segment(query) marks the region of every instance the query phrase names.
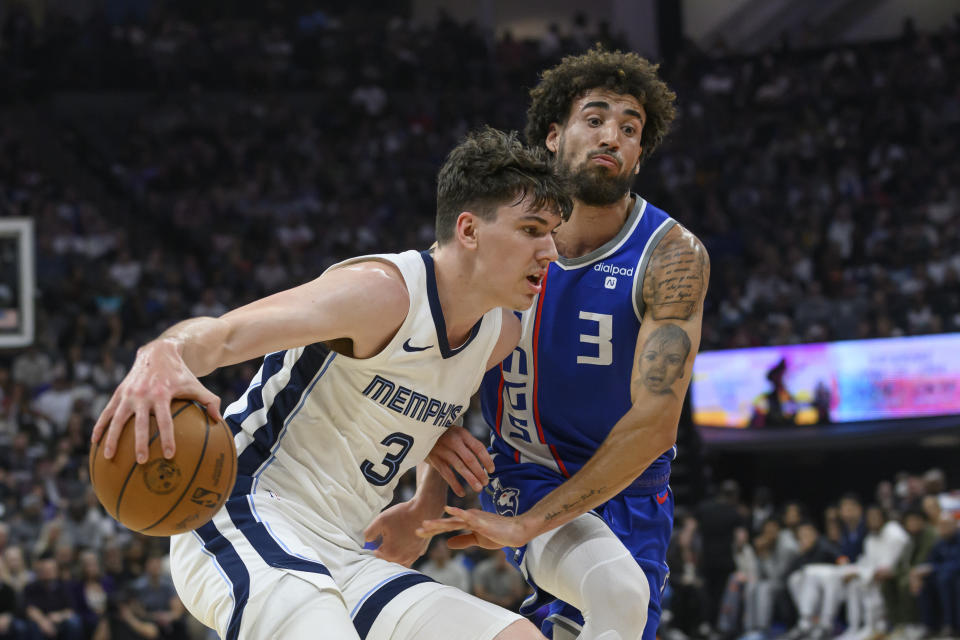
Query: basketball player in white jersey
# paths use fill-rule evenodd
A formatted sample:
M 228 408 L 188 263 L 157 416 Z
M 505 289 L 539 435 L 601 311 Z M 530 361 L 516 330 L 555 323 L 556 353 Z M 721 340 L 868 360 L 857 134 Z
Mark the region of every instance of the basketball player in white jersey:
M 217 418 L 219 400 L 196 379 L 218 368 L 267 354 L 248 391 L 223 414 L 236 437 L 239 479 L 229 500 L 208 525 L 171 539 L 171 567 L 177 590 L 192 614 L 226 638 L 407 640 L 417 638 L 524 640 L 542 638 L 534 626 L 517 615 L 363 550 L 364 530 L 390 501 L 399 477 L 426 457 L 436 440 L 467 406 L 485 371 L 513 351 L 521 332 L 513 310 L 527 309 L 540 289 L 540 280 L 557 253 L 551 233 L 573 206 L 544 156 L 523 147 L 515 136 L 488 129 L 465 139 L 448 157 L 438 176 L 437 248 L 433 251 L 359 257 L 334 266 L 316 280 L 241 307 L 218 318 L 196 318 L 179 323 L 139 350 L 135 363 L 94 426 L 93 442 L 103 437 L 105 456 L 111 457 L 124 424 L 133 415 L 138 461 L 146 461 L 149 414 L 156 415 L 165 456 L 172 456 L 175 448 L 169 406 L 172 397 L 196 398 Z M 447 493 L 443 479 L 425 463 L 418 466 L 416 499 L 399 506 L 412 524 L 440 514 Z

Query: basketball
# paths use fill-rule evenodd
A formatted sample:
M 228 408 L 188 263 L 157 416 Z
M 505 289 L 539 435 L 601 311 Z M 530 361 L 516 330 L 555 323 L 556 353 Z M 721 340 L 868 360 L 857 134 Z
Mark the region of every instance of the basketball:
M 226 501 L 233 487 L 236 477 L 237 456 L 232 434 L 225 423 L 212 421 L 202 405 L 193 401 L 176 399 L 171 405 L 176 453 L 170 460 L 163 457 L 156 418 L 150 415 L 149 460 L 143 464 L 136 463 L 135 450 L 134 417 L 128 420 L 120 437 L 114 458 L 107 460 L 102 453 L 103 438 L 91 449 L 89 463 L 91 482 L 97 496 L 110 515 L 130 529 L 150 536 L 167 536 L 190 531 L 207 523 Z

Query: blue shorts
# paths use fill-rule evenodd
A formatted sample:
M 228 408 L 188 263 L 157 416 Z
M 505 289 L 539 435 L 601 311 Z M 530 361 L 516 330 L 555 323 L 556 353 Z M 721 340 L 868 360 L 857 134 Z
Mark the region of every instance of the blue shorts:
M 654 640 L 661 613 L 660 600 L 669 572 L 666 562 L 666 556 L 673 525 L 673 496 L 666 481 L 660 484 L 649 486 L 632 486 L 591 512 L 601 518 L 632 554 L 646 575 L 650 586 L 650 598 L 647 623 L 642 640 Z M 490 484 L 480 497 L 484 510 L 508 516 L 524 513 L 541 499 L 566 480 L 563 476 L 543 466 L 532 463 L 516 463 L 502 455 L 495 456 L 496 470 L 492 475 Z M 542 590 L 535 583 L 535 576 L 527 576 L 535 593 L 523 603 L 520 613 L 530 615 L 548 603 L 550 614 L 558 613 L 582 625 L 584 620 L 577 609 Z M 519 569 L 526 547 L 517 549 L 505 548 L 508 560 Z M 548 620 L 543 627 L 544 634 L 549 638 L 552 624 Z

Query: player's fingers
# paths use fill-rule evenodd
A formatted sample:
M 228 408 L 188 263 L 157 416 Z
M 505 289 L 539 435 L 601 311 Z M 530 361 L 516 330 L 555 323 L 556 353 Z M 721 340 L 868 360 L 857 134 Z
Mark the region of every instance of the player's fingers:
M 438 519 L 422 521 L 421 525 L 416 531 L 417 535 L 422 538 L 428 537 L 442 533 L 459 530 L 467 528 L 462 520 L 455 518 L 442 518 Z
M 103 444 L 103 449 L 105 458 L 110 459 L 114 456 L 119 438 L 126 423 L 133 413 L 129 406 L 121 402 L 117 408 L 116 412 L 111 417 L 109 426 L 107 429 Z
M 478 492 L 489 482 L 487 473 L 472 446 L 473 437 L 467 434 L 454 452 L 460 465 L 458 470 L 462 467 L 468 471 L 470 475 L 469 479 L 462 471 L 461 474 L 469 482 L 474 490 Z
M 169 459 L 174 456 L 176 449 L 173 425 L 169 403 L 161 402 L 154 405 L 153 411 L 157 422 L 164 457 Z
M 135 449 L 137 462 L 141 464 L 145 463 L 148 457 L 150 416 L 149 411 L 146 405 L 140 405 L 136 410 L 134 426 L 135 440 Z
M 460 482 L 457 480 L 456 476 L 446 463 L 436 464 L 430 463 L 447 483 L 457 496 L 464 497 L 466 493 Z
M 202 391 L 199 395 L 198 400 L 204 405 L 209 416 L 218 422 L 223 420 L 222 414 L 220 412 L 220 398 L 205 388 L 201 386 Z
M 480 545 L 475 533 L 466 533 L 455 536 L 453 536 L 447 539 L 447 546 L 451 549 L 458 550 Z
M 380 547 L 374 551 L 374 555 L 377 557 L 387 561 L 409 567 L 416 558 L 411 559 L 408 554 L 403 554 L 395 553 L 391 550 Z
M 99 441 L 109 424 L 119 402 L 119 397 L 116 391 L 107 404 L 103 409 L 94 426 L 90 441 L 95 444 Z
M 470 516 L 468 511 L 467 511 L 451 505 L 445 505 L 444 508 L 445 512 L 453 517 L 447 519 L 449 520 L 457 520 L 466 522 L 466 517 Z
M 484 485 L 475 473 L 474 470 L 467 467 L 459 453 L 455 452 L 447 458 L 448 466 L 452 466 L 456 471 L 471 487 L 475 492 L 481 492 Z M 485 474 L 476 462 L 475 467 L 484 477 Z
M 465 441 L 467 445 L 471 450 L 479 462 L 480 462 L 487 473 L 492 473 L 495 469 L 495 464 L 492 457 L 482 442 L 472 436 Z M 485 484 L 489 483 L 489 478 L 486 478 Z
M 370 542 L 375 541 L 381 534 L 381 529 L 379 519 L 376 519 L 365 529 L 363 533 L 365 541 Z

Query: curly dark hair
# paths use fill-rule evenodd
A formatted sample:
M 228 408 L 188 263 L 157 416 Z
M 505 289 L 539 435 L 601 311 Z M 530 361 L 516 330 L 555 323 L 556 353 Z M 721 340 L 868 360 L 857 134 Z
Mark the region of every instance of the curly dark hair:
M 438 175 L 436 230 L 436 239 L 440 245 L 453 239 L 457 219 L 462 211 L 471 211 L 484 220 L 493 220 L 498 207 L 519 202 L 529 196 L 531 210 L 549 209 L 555 212 L 565 220 L 570 216 L 573 204 L 564 179 L 555 173 L 550 156 L 543 147 L 533 148 L 523 145 L 517 132 L 506 133 L 489 127 L 468 134 L 448 155 Z
M 558 65 L 543 72 L 539 83 L 530 91 L 531 102 L 527 112 L 527 123 L 525 134 L 528 144 L 535 146 L 543 146 L 552 123 L 563 123 L 567 121 L 572 103 L 589 90 L 599 88 L 634 97 L 642 104 L 648 118 L 643 127 L 641 140 L 644 158 L 650 156 L 664 138 L 676 114 L 674 103 L 676 95 L 657 75 L 658 66 L 632 52 L 606 51 L 601 48 L 594 48 L 581 55 L 564 57 Z

